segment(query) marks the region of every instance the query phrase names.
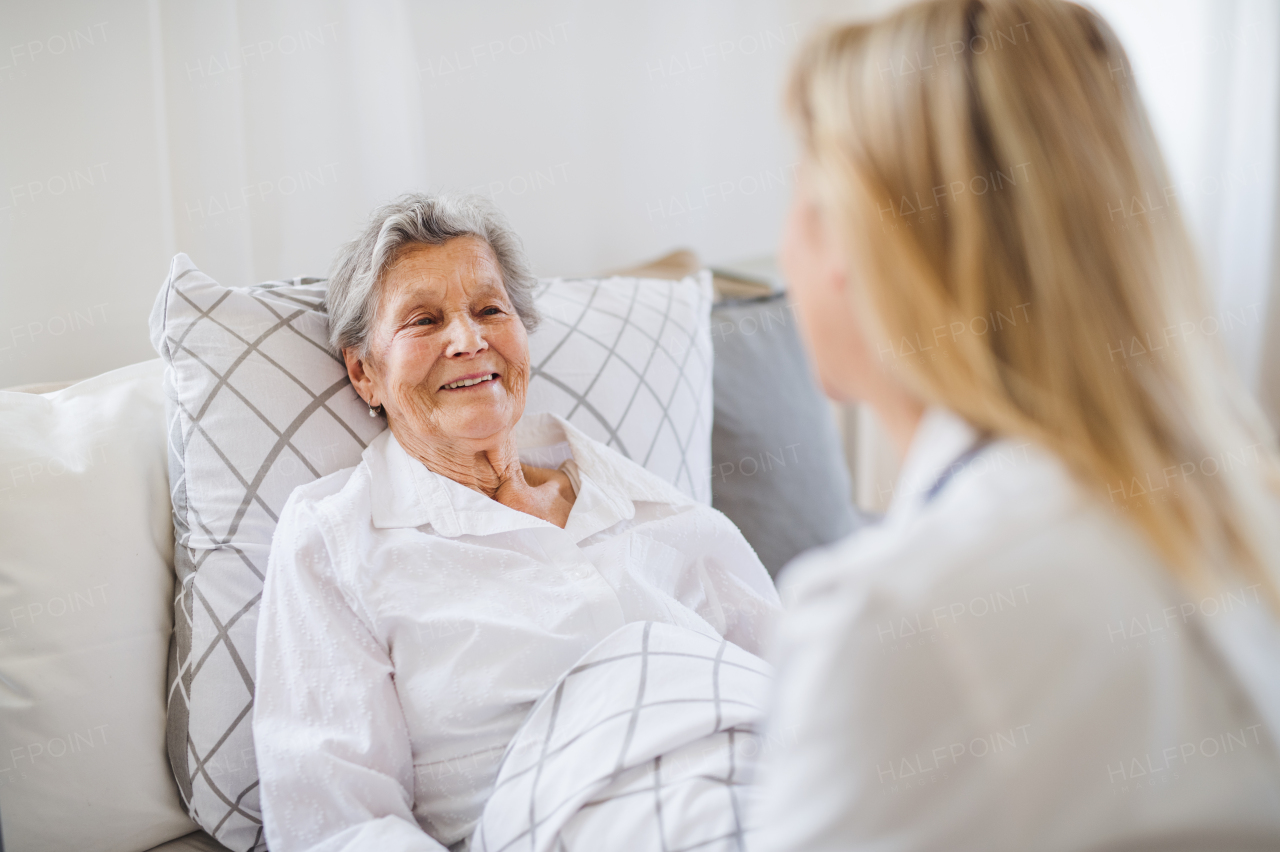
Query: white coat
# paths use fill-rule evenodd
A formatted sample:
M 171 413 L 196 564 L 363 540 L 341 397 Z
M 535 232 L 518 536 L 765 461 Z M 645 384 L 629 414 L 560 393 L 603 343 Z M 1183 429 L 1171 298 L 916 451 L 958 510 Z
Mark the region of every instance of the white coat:
M 958 850 L 1280 849 L 1280 648 L 1274 617 L 1256 585 L 1243 582 L 1210 596 L 1184 591 L 1119 506 L 1085 493 L 1056 458 L 1031 444 L 997 440 L 965 460 L 978 438 L 968 424 L 945 410 L 931 409 L 913 439 L 889 512 L 881 524 L 793 562 L 779 578 L 786 611 L 770 655 L 778 668 L 767 747 L 759 771 L 753 852 L 848 850 Z

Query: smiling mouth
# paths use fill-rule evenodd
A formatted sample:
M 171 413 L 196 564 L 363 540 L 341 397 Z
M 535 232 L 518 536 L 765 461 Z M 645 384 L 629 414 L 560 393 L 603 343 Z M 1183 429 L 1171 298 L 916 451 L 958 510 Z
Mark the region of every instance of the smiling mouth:
M 442 386 L 441 390 L 454 390 L 461 389 L 487 383 L 499 379 L 498 373 L 490 373 L 490 374 L 478 377 L 461 380 Z

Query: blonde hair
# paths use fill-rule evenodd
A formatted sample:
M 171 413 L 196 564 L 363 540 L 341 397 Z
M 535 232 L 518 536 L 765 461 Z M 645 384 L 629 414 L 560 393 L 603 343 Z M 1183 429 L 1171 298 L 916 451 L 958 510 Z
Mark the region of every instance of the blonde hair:
M 798 55 L 786 101 L 802 140 L 818 204 L 835 229 L 852 264 L 850 289 L 864 332 L 905 386 L 923 402 L 947 407 L 984 432 L 1028 437 L 1055 453 L 1098 498 L 1123 508 L 1177 576 L 1198 590 L 1216 586 L 1228 577 L 1259 583 L 1273 605 L 1279 600 L 1262 541 L 1280 474 L 1273 436 L 1209 335 L 1188 333 L 1186 323 L 1212 317 L 1187 232 L 1165 188 L 1171 186 L 1119 41 L 1098 14 L 1063 0 L 929 0 L 872 23 L 839 25 L 820 32 Z M 1211 476 L 1203 470 L 1207 459 L 1221 460 Z M 1164 216 L 1143 214 L 1164 201 Z

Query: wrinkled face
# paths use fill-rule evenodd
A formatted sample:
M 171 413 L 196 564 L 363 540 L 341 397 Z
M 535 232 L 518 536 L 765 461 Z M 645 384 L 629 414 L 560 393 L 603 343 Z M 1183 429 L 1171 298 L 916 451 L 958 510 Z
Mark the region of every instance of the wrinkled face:
M 376 323 L 370 337 L 370 357 L 361 364 L 369 379 L 367 392 L 357 384 L 365 399 L 384 406 L 393 433 L 401 440 L 431 441 L 486 440 L 510 431 L 523 412 L 529 373 L 528 341 L 525 328 L 509 300 L 498 263 L 486 241 L 471 236 L 452 239 L 441 245 L 416 245 L 405 248 L 385 277 Z

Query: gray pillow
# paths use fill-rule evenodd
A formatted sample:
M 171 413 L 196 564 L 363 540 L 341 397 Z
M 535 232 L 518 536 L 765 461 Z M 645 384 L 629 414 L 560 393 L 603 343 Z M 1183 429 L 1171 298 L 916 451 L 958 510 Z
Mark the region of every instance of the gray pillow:
M 782 293 L 758 299 L 725 301 L 712 308 L 714 413 L 712 439 L 712 503 L 740 528 L 772 576 L 793 557 L 810 548 L 837 541 L 865 522 L 852 503 L 851 486 L 838 434 L 825 401 L 812 376 L 787 296 Z

